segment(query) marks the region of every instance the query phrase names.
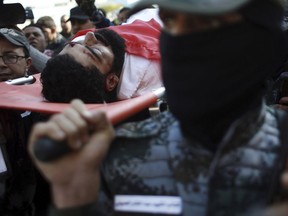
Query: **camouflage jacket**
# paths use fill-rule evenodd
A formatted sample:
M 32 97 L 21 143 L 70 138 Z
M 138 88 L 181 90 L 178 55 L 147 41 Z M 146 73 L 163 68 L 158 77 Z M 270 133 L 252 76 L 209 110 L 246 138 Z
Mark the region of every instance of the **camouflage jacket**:
M 117 139 L 110 150 L 103 166 L 103 189 L 98 204 L 83 207 L 77 211 L 58 211 L 54 209 L 50 214 L 54 216 L 67 215 L 166 215 L 202 216 L 206 215 L 221 216 L 231 216 L 243 213 L 255 207 L 263 207 L 271 203 L 278 193 L 279 185 L 279 176 L 284 164 L 287 152 L 287 139 L 282 131 L 288 132 L 288 128 L 285 124 L 287 121 L 286 117 L 278 117 L 280 113 L 264 105 L 261 111 L 251 112 L 233 124 L 220 144 L 216 153 L 210 152 L 198 142 L 192 139 L 187 139 L 182 136 L 178 122 L 169 112 L 165 112 L 151 119 L 138 123 L 128 123 L 117 128 Z M 163 207 L 170 210 L 165 212 Z M 171 197 L 177 199 L 171 201 Z

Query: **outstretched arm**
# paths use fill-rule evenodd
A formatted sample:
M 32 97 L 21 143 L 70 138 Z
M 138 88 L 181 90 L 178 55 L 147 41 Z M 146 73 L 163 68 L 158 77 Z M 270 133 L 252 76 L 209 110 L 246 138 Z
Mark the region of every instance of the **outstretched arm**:
M 73 100 L 70 107 L 61 113 L 53 116 L 48 122 L 35 124 L 30 135 L 29 142 L 29 152 L 34 162 L 41 172 L 51 185 L 53 201 L 56 208 L 61 209 L 76 207 L 92 203 L 96 201 L 100 184 L 100 165 L 105 156 L 114 137 L 114 131 L 112 126 L 102 111 L 92 112 L 86 110 L 85 105 L 79 100 Z M 41 162 L 35 157 L 33 149 L 35 142 L 42 137 L 48 137 L 57 141 L 61 141 L 66 140 L 68 145 L 73 150 L 60 158 L 51 162 Z
M 46 65 L 46 64 L 50 57 L 49 57 L 46 55 L 42 53 L 38 50 L 35 48 L 31 46 L 30 47 L 30 55 L 32 59 L 32 63 L 34 67 L 35 67 L 37 71 L 42 72 Z

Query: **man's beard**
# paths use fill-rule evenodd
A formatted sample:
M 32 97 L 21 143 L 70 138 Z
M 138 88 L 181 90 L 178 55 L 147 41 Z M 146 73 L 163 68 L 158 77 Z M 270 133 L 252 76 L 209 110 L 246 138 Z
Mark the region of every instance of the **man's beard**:
M 107 76 L 109 73 L 105 75 L 98 73 L 100 72 L 95 71 L 94 77 L 95 75 L 95 80 L 94 85 L 98 86 L 101 88 L 97 88 L 96 91 L 95 98 L 96 96 L 100 99 L 98 100 L 103 102 L 101 103 L 108 103 L 117 101 L 117 88 L 115 88 L 111 91 L 107 91 L 106 88 L 106 80 Z M 93 85 L 93 83 L 90 84 Z
M 106 80 L 107 76 L 109 73 L 105 75 L 101 74 L 98 70 L 92 70 L 87 73 L 82 74 L 81 76 L 85 76 L 81 79 L 86 81 L 78 84 L 79 88 L 84 87 L 86 93 L 83 93 L 87 96 L 81 95 L 77 95 L 79 99 L 83 100 L 83 102 L 88 103 L 108 103 L 117 101 L 117 97 L 116 88 L 115 89 L 111 91 L 107 91 L 106 88 Z M 90 92 L 90 94 L 87 93 Z

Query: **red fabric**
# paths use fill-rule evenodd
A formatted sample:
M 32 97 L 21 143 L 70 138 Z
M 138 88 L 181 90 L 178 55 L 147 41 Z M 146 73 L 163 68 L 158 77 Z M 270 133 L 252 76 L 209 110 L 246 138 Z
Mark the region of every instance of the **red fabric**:
M 155 60 L 160 60 L 159 41 L 160 31 L 161 27 L 158 22 L 153 19 L 147 22 L 139 20 L 135 20 L 133 23 L 124 25 L 116 26 L 111 26 L 107 28 L 116 32 L 124 38 L 126 43 L 126 51 L 127 53 L 143 57 L 148 59 Z M 75 38 L 84 35 L 88 32 L 93 31 L 97 31 L 97 29 L 89 29 L 83 30 L 78 32 L 73 38 Z
M 41 94 L 42 86 L 39 80 L 40 75 L 38 74 L 33 76 L 36 78 L 36 82 L 32 84 L 28 85 L 9 85 L 4 82 L 0 82 L 0 113 L 1 109 L 26 110 L 43 113 L 51 114 L 60 112 L 70 105 L 66 103 L 52 103 L 45 101 Z M 157 96 L 151 92 L 151 93 L 131 99 L 116 102 L 107 104 L 86 104 L 87 108 L 91 110 L 104 110 L 111 121 L 114 124 L 118 123 L 157 102 Z

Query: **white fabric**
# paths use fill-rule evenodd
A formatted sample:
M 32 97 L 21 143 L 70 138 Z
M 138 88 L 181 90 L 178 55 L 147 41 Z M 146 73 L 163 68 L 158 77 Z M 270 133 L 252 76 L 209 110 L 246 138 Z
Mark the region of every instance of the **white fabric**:
M 122 25 L 129 24 L 133 22 L 138 19 L 139 20 L 145 21 L 149 21 L 153 18 L 156 21 L 162 26 L 163 26 L 163 24 L 158 14 L 159 10 L 158 8 L 148 8 L 150 9 L 145 9 L 138 12 L 129 17 L 125 23 L 122 23 Z
M 144 195 L 116 195 L 114 198 L 114 209 L 117 213 L 117 211 L 122 212 L 147 213 L 151 213 L 155 215 L 157 214 L 178 215 L 182 213 L 183 211 L 183 203 L 181 197 L 171 196 Z
M 82 36 L 79 36 L 73 39 L 72 42 L 76 43 L 77 42 L 83 42 L 85 39 L 85 35 L 80 35 Z
M 138 56 L 126 54 L 122 74 L 120 81 L 120 85 L 118 87 L 118 99 L 121 100 L 135 97 L 143 95 L 163 86 L 162 81 L 161 75 L 160 62 L 156 61 L 152 61 Z M 156 21 L 163 27 L 162 21 L 160 19 L 158 14 L 159 10 L 155 8 L 154 9 L 150 8 L 151 9 L 145 9 L 136 13 L 128 18 L 126 22 L 121 25 L 129 24 L 133 22 L 138 19 L 138 20 L 149 21 L 153 18 Z
M 126 53 L 122 73 L 120 80 L 120 84 L 118 86 L 118 99 L 121 100 L 127 99 L 143 95 L 163 86 L 160 72 L 161 70 L 159 61 L 153 61 L 134 55 L 130 55 Z

